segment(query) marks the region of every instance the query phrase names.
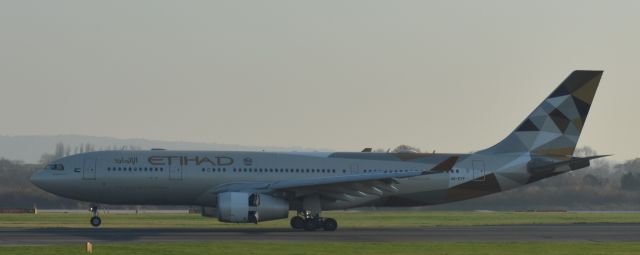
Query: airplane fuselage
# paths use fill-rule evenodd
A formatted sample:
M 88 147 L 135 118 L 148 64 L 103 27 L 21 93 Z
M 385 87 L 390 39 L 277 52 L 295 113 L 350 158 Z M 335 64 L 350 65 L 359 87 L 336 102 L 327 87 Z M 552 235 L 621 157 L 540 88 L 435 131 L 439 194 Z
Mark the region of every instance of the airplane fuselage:
M 490 165 L 498 159 L 498 164 L 514 159 L 512 155 L 500 160 L 497 156 L 468 154 L 462 155 L 445 154 L 389 153 L 286 153 L 264 152 L 208 151 L 176 151 L 152 150 L 148 151 L 109 151 L 85 153 L 64 158 L 58 161 L 64 165 L 64 170 L 44 171 L 40 173 L 56 175 L 60 185 L 52 183 L 45 189 L 62 196 L 84 201 L 111 204 L 191 205 L 212 206 L 216 204 L 216 188 L 232 183 L 269 183 L 284 179 L 291 180 L 301 180 L 328 177 L 383 173 L 428 171 L 445 159 L 455 156 L 460 159 L 449 170 L 434 174 L 398 179 L 391 190 L 379 190 L 373 192 L 347 191 L 344 199 L 323 202 L 323 209 L 341 209 L 371 204 L 391 206 L 416 206 L 436 204 L 470 198 L 495 192 L 512 187 L 493 187 L 489 190 L 473 192 L 469 190 L 464 194 L 457 194 L 452 188 L 471 182 L 477 186 L 497 185 Z M 529 159 L 520 159 L 523 164 L 511 166 L 522 169 Z M 288 194 L 294 198 L 301 194 Z M 522 181 L 528 177 L 523 173 Z

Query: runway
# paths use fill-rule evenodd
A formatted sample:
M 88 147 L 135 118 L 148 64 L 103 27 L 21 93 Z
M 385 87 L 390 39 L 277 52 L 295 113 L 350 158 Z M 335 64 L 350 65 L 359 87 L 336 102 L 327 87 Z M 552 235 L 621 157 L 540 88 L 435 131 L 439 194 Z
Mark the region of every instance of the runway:
M 334 232 L 317 231 L 313 232 L 297 231 L 282 228 L 264 229 L 227 228 L 223 229 L 165 228 L 53 228 L 20 229 L 16 228 L 0 228 L 0 245 L 22 245 L 93 242 L 98 243 L 131 242 L 165 242 L 169 241 L 178 242 L 203 241 L 275 241 L 284 242 L 297 241 L 314 242 L 318 241 L 337 242 L 386 242 L 409 241 L 438 241 L 471 242 L 486 241 L 494 242 L 537 241 L 640 241 L 640 224 L 573 224 L 569 225 L 523 225 L 501 226 L 449 227 L 406 228 L 371 229 L 367 228 L 355 229 L 339 229 Z

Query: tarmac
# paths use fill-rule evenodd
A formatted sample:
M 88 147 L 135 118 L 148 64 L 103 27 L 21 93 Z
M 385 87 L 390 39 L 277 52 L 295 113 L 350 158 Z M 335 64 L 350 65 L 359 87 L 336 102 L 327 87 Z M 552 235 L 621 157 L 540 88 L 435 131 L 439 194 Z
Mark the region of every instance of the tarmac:
M 334 232 L 316 231 L 311 232 L 282 228 L 265 229 L 261 228 L 250 229 L 244 228 L 217 228 L 213 229 L 197 228 L 0 228 L 0 245 L 32 245 L 93 242 L 98 243 L 139 242 L 186 242 L 233 241 L 298 242 L 412 242 L 433 241 L 456 242 L 518 242 L 541 241 L 580 241 L 595 242 L 618 241 L 640 241 L 640 224 L 564 224 L 562 225 L 516 225 L 494 226 L 452 227 L 381 228 L 355 228 L 339 229 Z

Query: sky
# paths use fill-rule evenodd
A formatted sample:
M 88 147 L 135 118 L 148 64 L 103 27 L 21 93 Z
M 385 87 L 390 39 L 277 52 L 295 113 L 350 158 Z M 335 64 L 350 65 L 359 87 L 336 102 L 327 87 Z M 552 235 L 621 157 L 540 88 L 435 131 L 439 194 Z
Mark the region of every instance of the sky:
M 579 143 L 620 160 L 640 157 L 638 146 L 640 142 L 637 98 L 640 93 L 638 66 L 640 59 L 640 1 L 513 1 L 374 1 L 299 1 L 43 1 L 17 0 L 0 2 L 0 135 L 47 135 L 70 134 L 264 146 L 302 147 L 336 151 L 360 151 L 363 147 L 392 148 L 400 144 L 410 144 L 426 151 L 451 152 L 471 152 L 493 145 L 509 133 L 572 71 L 577 69 L 604 70 L 604 75 Z

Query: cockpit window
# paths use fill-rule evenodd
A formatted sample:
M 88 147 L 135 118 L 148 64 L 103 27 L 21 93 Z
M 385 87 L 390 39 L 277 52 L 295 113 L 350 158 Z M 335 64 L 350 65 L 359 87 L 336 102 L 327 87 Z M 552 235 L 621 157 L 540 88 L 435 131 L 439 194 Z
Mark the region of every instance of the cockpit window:
M 64 168 L 63 164 L 50 164 L 46 166 L 46 169 L 51 170 L 64 170 Z

